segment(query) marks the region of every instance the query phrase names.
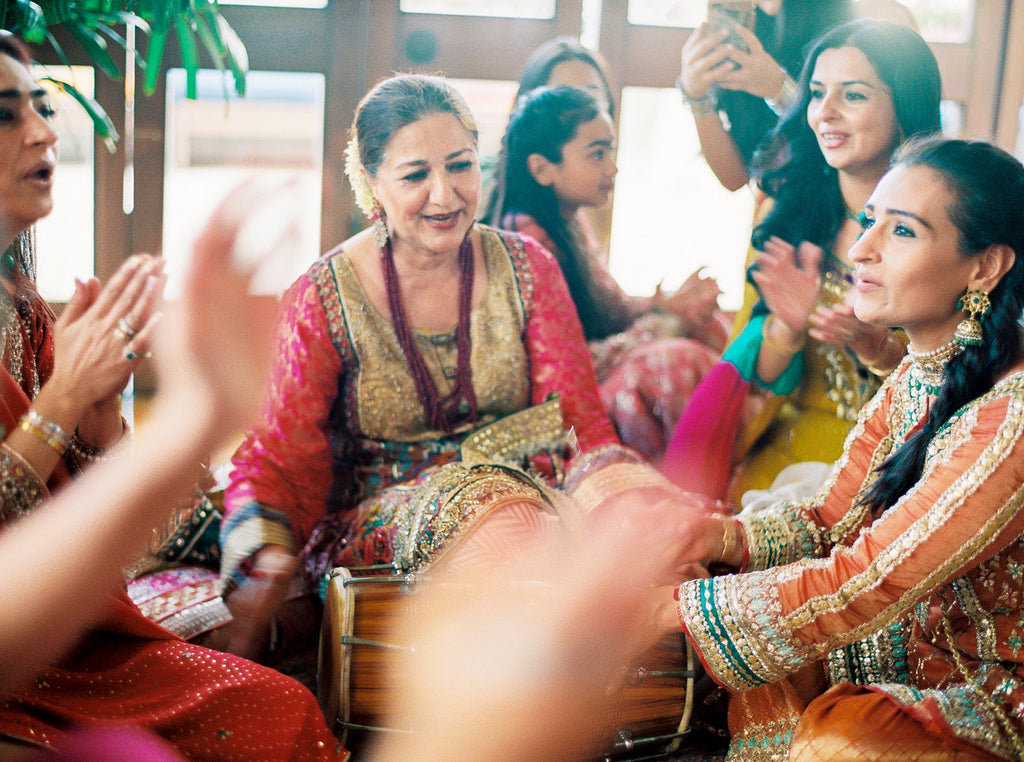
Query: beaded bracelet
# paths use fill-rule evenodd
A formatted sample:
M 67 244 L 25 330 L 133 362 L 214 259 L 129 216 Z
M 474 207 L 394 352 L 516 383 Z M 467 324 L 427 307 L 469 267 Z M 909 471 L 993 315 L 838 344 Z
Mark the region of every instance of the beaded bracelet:
M 71 447 L 76 454 L 89 460 L 98 461 L 105 460 L 109 458 L 107 454 L 112 447 L 124 440 L 125 436 L 130 436 L 130 428 L 126 419 L 122 415 L 121 420 L 122 430 L 121 435 L 114 444 L 106 448 L 98 447 L 91 445 L 81 438 L 77 430 L 71 440 Z
M 71 436 L 55 423 L 45 418 L 30 408 L 20 421 L 19 428 L 35 436 L 56 451 L 62 457 L 71 443 Z
M 805 341 L 801 340 L 795 345 L 784 346 L 777 344 L 771 340 L 770 335 L 771 331 L 770 326 L 774 323 L 775 317 L 774 313 L 770 313 L 765 319 L 762 328 L 762 344 L 771 352 L 781 357 L 788 357 L 794 355 L 802 349 Z

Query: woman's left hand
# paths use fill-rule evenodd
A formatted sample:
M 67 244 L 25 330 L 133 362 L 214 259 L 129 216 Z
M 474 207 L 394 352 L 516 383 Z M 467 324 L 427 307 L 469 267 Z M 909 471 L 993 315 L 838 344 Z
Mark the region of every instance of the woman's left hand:
M 723 74 L 717 80 L 718 86 L 724 89 L 743 91 L 760 98 L 777 98 L 781 91 L 786 77 L 785 71 L 766 51 L 754 33 L 745 27 L 739 26 L 734 28 L 747 45 L 747 52 L 729 44 L 729 52 L 728 56 L 735 64 L 731 71 Z
M 718 297 L 722 292 L 715 279 L 703 274 L 703 268 L 699 268 L 688 276 L 678 289 L 665 296 L 659 285 L 654 298 L 656 305 L 679 318 L 687 335 L 697 335 L 713 318 L 718 306 Z
M 756 262 L 757 266 L 751 276 L 768 308 L 796 335 L 802 335 L 807 328 L 809 318 L 816 306 L 820 279 L 819 267 L 823 254 L 821 248 L 805 242 L 796 247 L 776 237 L 772 237 L 765 243 L 763 251 L 758 254 Z

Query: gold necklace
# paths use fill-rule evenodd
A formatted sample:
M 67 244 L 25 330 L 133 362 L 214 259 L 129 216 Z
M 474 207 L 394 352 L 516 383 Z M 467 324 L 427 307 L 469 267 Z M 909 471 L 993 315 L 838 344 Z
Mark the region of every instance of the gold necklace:
M 911 372 L 917 381 L 932 388 L 931 393 L 937 393 L 944 379 L 945 371 L 949 362 L 963 351 L 963 345 L 954 340 L 952 340 L 946 344 L 928 352 L 917 352 L 912 345 L 908 347 L 908 353 L 912 360 Z

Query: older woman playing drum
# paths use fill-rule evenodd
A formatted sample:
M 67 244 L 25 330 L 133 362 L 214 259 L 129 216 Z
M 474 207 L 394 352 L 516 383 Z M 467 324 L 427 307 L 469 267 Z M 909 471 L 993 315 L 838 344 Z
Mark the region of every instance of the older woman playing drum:
M 321 586 L 332 567 L 383 565 L 402 572 L 418 565 L 456 538 L 463 558 L 514 551 L 520 537 L 555 525 L 542 489 L 523 473 L 504 467 L 459 463 L 469 441 L 487 459 L 500 438 L 507 465 L 518 456 L 532 457 L 533 467 L 557 478 L 564 464 L 564 429 L 572 429 L 574 446 L 583 451 L 618 443 L 598 396 L 589 355 L 563 278 L 551 255 L 531 240 L 475 223 L 480 187 L 476 129 L 464 101 L 442 78 L 402 74 L 379 83 L 363 98 L 352 125 L 347 170 L 362 209 L 374 223 L 317 261 L 284 295 L 278 322 L 276 359 L 264 413 L 235 455 L 222 534 L 224 576 L 234 588 L 227 601 L 256 634 L 285 597 L 285 586 L 264 583 L 287 580 L 288 556 L 300 554 L 301 576 L 308 585 Z M 537 407 L 543 417 L 550 396 L 558 395 L 564 420 L 549 427 L 507 416 Z M 486 533 L 493 546 L 476 547 L 474 527 L 504 522 L 503 529 Z

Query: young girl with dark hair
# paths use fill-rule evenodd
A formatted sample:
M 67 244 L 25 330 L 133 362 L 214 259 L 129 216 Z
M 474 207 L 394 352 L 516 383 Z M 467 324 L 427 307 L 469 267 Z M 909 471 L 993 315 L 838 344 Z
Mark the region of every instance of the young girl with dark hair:
M 655 339 L 674 341 L 659 348 L 660 366 L 672 375 L 660 381 L 652 408 L 663 412 L 665 422 L 655 427 L 636 427 L 637 414 L 626 418 L 615 413 L 614 393 L 602 382 L 602 394 L 625 442 L 655 459 L 661 456 L 667 431 L 671 429 L 697 379 L 711 366 L 724 343 L 724 327 L 716 318 L 717 284 L 695 272 L 675 293 L 640 297 L 627 295 L 597 258 L 580 212 L 607 204 L 617 170 L 614 155 L 615 132 L 611 119 L 591 94 L 575 87 L 541 88 L 532 91 L 519 102 L 509 121 L 498 166 L 498 180 L 489 209 L 491 224 L 531 236 L 552 251 L 561 267 L 595 359 L 599 381 L 607 382 L 632 355 L 622 349 L 639 343 L 644 349 Z M 640 342 L 631 338 L 633 333 L 644 336 Z M 629 328 L 630 338 L 621 334 Z
M 531 53 L 520 74 L 519 85 L 514 102 L 518 103 L 523 96 L 542 86 L 556 87 L 566 85 L 586 90 L 594 96 L 599 106 L 614 120 L 616 111 L 615 103 L 603 61 L 597 53 L 588 49 L 574 37 L 562 36 L 546 41 Z

